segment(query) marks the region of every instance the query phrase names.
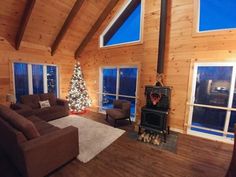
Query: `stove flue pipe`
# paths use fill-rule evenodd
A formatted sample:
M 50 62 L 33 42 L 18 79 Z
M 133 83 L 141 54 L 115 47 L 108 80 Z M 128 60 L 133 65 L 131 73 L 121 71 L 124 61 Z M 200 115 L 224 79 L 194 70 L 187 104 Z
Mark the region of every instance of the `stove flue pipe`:
M 158 50 L 157 67 L 157 80 L 156 85 L 158 86 L 162 86 L 164 85 L 163 82 L 164 64 L 165 52 L 166 39 L 167 21 L 168 2 L 168 1 L 169 0 L 161 0 L 160 18 L 159 36 Z

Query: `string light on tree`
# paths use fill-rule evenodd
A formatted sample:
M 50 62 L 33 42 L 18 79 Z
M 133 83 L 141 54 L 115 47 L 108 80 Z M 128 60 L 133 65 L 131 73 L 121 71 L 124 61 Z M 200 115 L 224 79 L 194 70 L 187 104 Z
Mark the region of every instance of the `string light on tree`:
M 68 99 L 69 107 L 71 112 L 80 112 L 84 111 L 87 107 L 91 106 L 91 100 L 89 97 L 85 82 L 83 76 L 80 65 L 79 63 L 76 63 L 70 84 L 69 94 L 68 95 Z

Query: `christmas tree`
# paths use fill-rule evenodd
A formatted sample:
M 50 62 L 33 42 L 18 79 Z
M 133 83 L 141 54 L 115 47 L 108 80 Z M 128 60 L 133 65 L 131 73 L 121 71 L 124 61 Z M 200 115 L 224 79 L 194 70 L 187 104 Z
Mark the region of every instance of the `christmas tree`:
M 89 97 L 85 82 L 83 78 L 83 77 L 80 65 L 78 62 L 75 66 L 73 75 L 70 83 L 70 87 L 68 97 L 68 99 L 70 111 L 75 112 L 81 112 L 91 105 L 91 101 Z

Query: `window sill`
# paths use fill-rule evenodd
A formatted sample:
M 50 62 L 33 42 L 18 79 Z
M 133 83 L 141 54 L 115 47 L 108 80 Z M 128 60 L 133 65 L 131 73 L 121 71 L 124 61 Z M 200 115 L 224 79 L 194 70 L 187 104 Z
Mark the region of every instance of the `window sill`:
M 220 30 L 214 30 L 206 31 L 198 32 L 194 30 L 192 33 L 192 37 L 198 37 L 211 36 L 226 35 L 236 35 L 236 29 L 224 29 Z
M 106 46 L 101 46 L 98 48 L 103 49 L 107 49 L 116 48 L 125 47 L 137 45 L 142 45 L 143 43 L 143 41 L 141 40 L 138 41 L 130 42 L 125 43 L 117 44 Z

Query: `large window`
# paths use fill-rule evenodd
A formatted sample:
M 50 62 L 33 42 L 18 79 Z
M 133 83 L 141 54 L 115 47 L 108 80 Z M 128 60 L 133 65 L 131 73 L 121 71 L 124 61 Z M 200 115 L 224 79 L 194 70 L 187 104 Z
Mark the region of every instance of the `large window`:
M 134 121 L 136 110 L 136 91 L 137 79 L 138 71 L 136 67 L 115 67 L 113 68 L 102 68 L 101 71 L 101 86 L 100 91 L 101 89 L 100 102 L 100 110 L 103 111 L 107 109 L 112 108 L 113 100 L 116 99 L 127 100 L 131 102 L 131 116 Z
M 235 83 L 236 79 L 236 63 L 199 63 L 194 66 L 192 93 L 190 107 L 189 127 L 188 132 L 194 134 L 215 139 L 225 139 L 233 137 L 233 127 L 236 122 L 236 87 Z
M 217 30 L 222 30 L 236 28 L 236 15 L 235 11 L 236 7 L 236 1 L 234 0 L 223 0 L 225 1 L 219 0 L 195 0 L 199 2 L 198 3 L 199 12 L 198 17 L 198 31 L 201 32 Z
M 108 26 L 105 30 L 100 37 L 100 46 L 103 47 L 118 45 L 130 43 L 139 42 L 141 41 L 141 23 L 142 5 L 141 0 L 128 0 L 127 3 Z
M 24 63 L 15 63 L 14 66 L 14 78 L 15 88 L 15 92 L 17 100 L 19 100 L 19 98 L 21 95 L 25 95 L 29 94 L 29 90 L 28 77 L 28 65 Z
M 57 67 L 53 66 L 47 66 L 47 85 L 46 89 L 47 87 L 47 92 L 52 93 L 50 92 L 56 93 L 58 92 L 57 83 L 58 79 L 57 78 Z
M 43 65 L 38 65 L 32 64 L 32 74 L 33 88 L 33 92 L 34 94 L 43 93 L 44 91 L 43 73 Z
M 57 66 L 51 65 L 34 64 L 24 63 L 17 63 L 17 62 L 13 64 L 15 93 L 18 102 L 20 98 L 20 96 L 25 95 L 32 94 L 49 93 L 51 92 L 58 96 L 58 71 Z

